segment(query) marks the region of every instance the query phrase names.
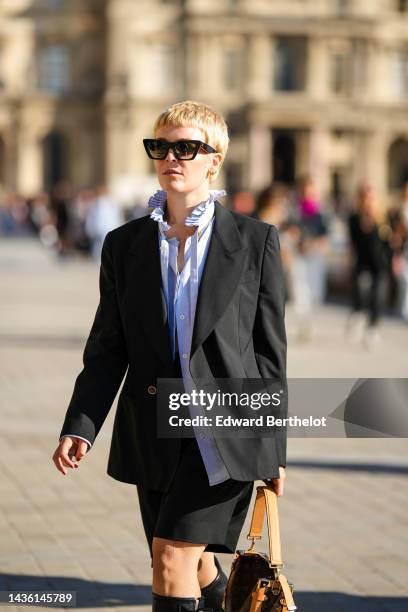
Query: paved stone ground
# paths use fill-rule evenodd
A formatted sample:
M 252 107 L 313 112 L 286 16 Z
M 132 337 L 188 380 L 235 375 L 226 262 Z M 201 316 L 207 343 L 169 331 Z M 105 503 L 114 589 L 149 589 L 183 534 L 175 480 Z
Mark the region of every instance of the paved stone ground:
M 96 444 L 78 470 L 64 478 L 50 462 L 74 380 L 81 367 L 82 350 L 97 304 L 97 266 L 79 259 L 60 264 L 33 241 L 1 241 L 0 250 L 0 590 L 76 590 L 78 608 L 150 611 L 151 571 L 135 488 L 112 480 L 105 474 L 114 406 Z M 296 600 L 301 612 L 408 611 L 408 591 L 406 580 L 408 553 L 407 441 L 402 439 L 290 439 L 287 488 L 280 504 L 285 572 L 296 585 Z M 383 322 L 383 345 L 373 353 L 347 345 L 342 337 L 347 313 L 336 307 L 323 308 L 315 316 L 315 336 L 309 344 L 296 345 L 293 315 L 288 308 L 289 368 L 290 376 L 403 377 L 407 375 L 406 351 L 408 328 L 394 320 Z M 247 547 L 248 519 L 242 531 L 239 548 Z M 226 572 L 233 556 L 219 555 Z

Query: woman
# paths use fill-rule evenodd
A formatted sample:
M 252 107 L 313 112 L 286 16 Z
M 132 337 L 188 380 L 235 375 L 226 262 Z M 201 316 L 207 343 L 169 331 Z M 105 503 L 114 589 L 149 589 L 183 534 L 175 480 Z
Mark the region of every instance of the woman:
M 128 367 L 116 414 L 107 474 L 121 481 L 137 485 L 140 507 L 153 567 L 153 611 L 220 610 L 226 579 L 213 552 L 233 553 L 249 506 L 255 479 L 262 479 L 282 495 L 286 461 L 286 436 L 242 438 L 238 436 L 216 437 L 215 427 L 197 428 L 192 438 L 157 437 L 156 393 L 158 379 L 180 377 L 186 389 L 201 379 L 243 379 L 248 377 L 277 380 L 283 392 L 282 409 L 286 411 L 286 339 L 284 321 L 284 287 L 276 228 L 228 211 L 215 199 L 225 193 L 208 189 L 224 161 L 228 146 L 228 129 L 222 117 L 204 104 L 188 101 L 169 106 L 155 121 L 153 138 L 144 140 L 145 150 L 154 163 L 161 189 L 150 199 L 154 212 L 108 233 L 102 252 L 99 307 L 84 352 L 84 370 L 79 374 L 54 456 L 55 465 L 63 474 L 77 466 L 101 428 Z
M 275 226 L 279 229 L 283 226 L 288 216 L 287 204 L 288 196 L 288 190 L 283 184 L 275 183 L 262 190 L 258 195 L 256 201 L 255 210 L 252 217 Z
M 371 348 L 379 341 L 378 326 L 381 311 L 383 282 L 387 267 L 387 255 L 386 251 L 388 235 L 383 213 L 380 207 L 373 189 L 368 185 L 363 185 L 358 189 L 356 211 L 349 216 L 349 228 L 353 257 L 352 282 L 352 311 L 349 323 L 349 337 L 351 341 L 355 342 L 363 338 L 367 348 Z M 369 279 L 369 289 L 367 306 L 368 316 L 368 325 L 364 335 L 364 320 L 361 315 L 364 305 L 362 279 L 364 275 Z

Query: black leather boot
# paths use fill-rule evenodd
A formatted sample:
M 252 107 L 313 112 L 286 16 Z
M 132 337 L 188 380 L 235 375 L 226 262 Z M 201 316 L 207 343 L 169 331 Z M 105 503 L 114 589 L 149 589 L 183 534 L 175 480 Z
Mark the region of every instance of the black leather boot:
M 204 609 L 208 608 L 214 612 L 223 612 L 223 608 L 221 606 L 227 582 L 227 577 L 223 570 L 219 561 L 214 554 L 214 561 L 218 571 L 217 575 L 213 581 L 208 585 L 202 588 L 201 589 L 201 594 L 204 599 Z
M 153 601 L 152 604 L 152 612 L 199 612 L 204 610 L 203 605 L 204 601 L 203 597 L 198 598 L 182 597 L 176 597 L 159 595 L 152 592 Z M 211 612 L 211 610 L 207 611 Z

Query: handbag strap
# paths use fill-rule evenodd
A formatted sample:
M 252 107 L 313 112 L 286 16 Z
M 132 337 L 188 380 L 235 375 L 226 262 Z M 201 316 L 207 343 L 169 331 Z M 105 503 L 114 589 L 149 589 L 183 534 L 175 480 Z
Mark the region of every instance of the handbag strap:
M 292 591 L 290 587 L 286 577 L 282 574 L 277 577 L 281 584 L 282 591 L 284 595 L 284 604 L 281 612 L 293 611 L 297 609 L 297 607 L 294 602 Z
M 256 496 L 249 533 L 247 537 L 253 539 L 261 539 L 262 535 L 265 511 L 267 516 L 268 537 L 269 543 L 269 556 L 270 564 L 276 566 L 283 566 L 281 551 L 281 546 L 278 511 L 277 497 L 275 492 L 270 488 L 266 486 L 258 486 Z

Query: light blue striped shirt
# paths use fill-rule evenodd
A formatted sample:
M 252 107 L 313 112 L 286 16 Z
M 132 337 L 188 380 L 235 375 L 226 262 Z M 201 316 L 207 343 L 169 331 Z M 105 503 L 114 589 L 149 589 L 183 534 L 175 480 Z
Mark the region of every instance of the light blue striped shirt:
M 165 234 L 171 227 L 164 219 L 167 194 L 166 190 L 159 190 L 149 199 L 149 206 L 154 208 L 150 218 L 158 222 L 158 235 L 161 263 L 162 281 L 167 305 L 170 342 L 173 359 L 178 348 L 185 392 L 190 393 L 195 387 L 189 368 L 191 344 L 199 286 L 208 250 L 214 222 L 214 200 L 227 194 L 223 191 L 211 190 L 208 200 L 197 205 L 185 220 L 185 225 L 197 227 L 196 233 L 186 239 L 184 257 L 184 266 L 180 274 L 178 270 L 177 259 L 179 240 L 175 237 L 168 239 Z M 210 427 L 196 426 L 194 431 L 208 477 L 210 486 L 223 482 L 231 477 L 219 453 Z M 204 414 L 202 407 L 189 405 L 191 417 Z

